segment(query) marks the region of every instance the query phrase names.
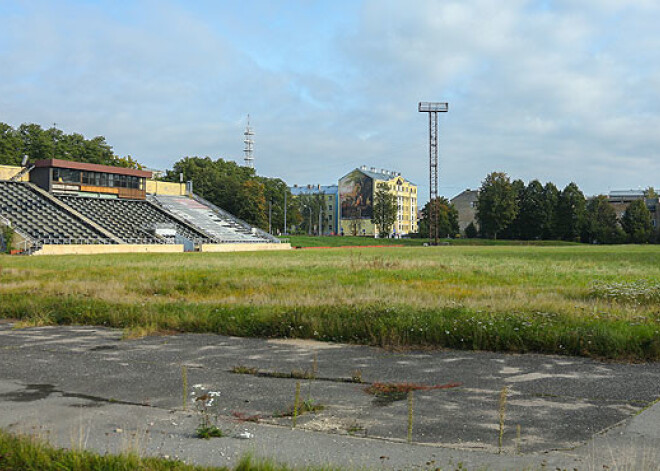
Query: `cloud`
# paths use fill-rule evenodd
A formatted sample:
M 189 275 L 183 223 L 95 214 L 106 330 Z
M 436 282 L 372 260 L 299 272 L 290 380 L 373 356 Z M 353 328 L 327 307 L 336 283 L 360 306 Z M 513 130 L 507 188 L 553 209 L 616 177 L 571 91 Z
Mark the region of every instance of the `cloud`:
M 380 104 L 373 118 L 390 122 L 390 127 L 408 126 L 408 117 L 394 112 L 418 100 L 449 100 L 450 112 L 443 118 L 441 179 L 451 195 L 452 186 L 474 186 L 490 170 L 503 169 L 514 177 L 552 179 L 563 185 L 574 179 L 589 192 L 606 191 L 611 186 L 649 185 L 647 170 L 660 170 L 653 158 L 659 142 L 657 114 L 649 111 L 658 101 L 657 88 L 651 88 L 659 76 L 654 25 L 659 10 L 651 3 L 631 7 L 623 1 L 588 5 L 556 2 L 547 8 L 534 9 L 529 2 L 418 2 L 413 10 L 395 2 L 367 2 L 363 26 L 349 43 L 360 45 L 351 52 L 355 64 L 361 64 L 362 91 L 370 95 L 368 102 Z M 420 161 L 412 170 L 421 179 L 424 174 L 422 149 L 411 145 Z M 654 56 L 653 60 L 638 63 L 639 42 L 649 45 L 642 54 Z
M 167 167 L 183 155 L 207 155 L 242 159 L 242 131 L 248 111 L 256 130 L 256 165 L 261 174 L 282 177 L 290 183 L 330 183 L 360 164 L 398 170 L 428 191 L 428 118 L 416 111 L 417 101 L 450 101 L 450 112 L 441 117 L 441 192 L 448 196 L 477 185 L 490 170 L 505 170 L 514 178 L 552 180 L 561 187 L 573 179 L 588 193 L 657 184 L 650 180 L 660 169 L 656 155 L 659 144 L 660 36 L 655 32 L 660 10 L 654 2 L 596 1 L 416 1 L 413 7 L 398 1 L 376 0 L 288 4 L 254 0 L 240 4 L 219 6 L 214 2 L 29 2 L 0 13 L 0 120 L 17 126 L 22 122 L 55 123 L 66 131 L 105 136 L 119 154 L 129 154 L 153 167 Z

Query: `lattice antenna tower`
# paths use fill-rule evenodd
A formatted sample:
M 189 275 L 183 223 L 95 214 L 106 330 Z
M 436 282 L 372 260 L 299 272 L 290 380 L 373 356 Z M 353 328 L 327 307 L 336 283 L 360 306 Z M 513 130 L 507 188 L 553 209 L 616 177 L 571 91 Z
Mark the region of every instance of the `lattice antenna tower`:
M 429 178 L 430 196 L 429 213 L 427 216 L 429 223 L 429 238 L 432 244 L 437 245 L 438 241 L 438 217 L 436 205 L 436 201 L 438 197 L 438 172 L 439 168 L 438 161 L 438 112 L 448 112 L 448 103 L 444 102 L 419 102 L 417 111 L 429 113 Z
M 250 125 L 250 117 L 248 113 L 247 120 L 247 125 L 244 132 L 244 158 L 245 166 L 249 168 L 254 168 L 254 141 L 253 137 L 255 134 L 253 130 Z

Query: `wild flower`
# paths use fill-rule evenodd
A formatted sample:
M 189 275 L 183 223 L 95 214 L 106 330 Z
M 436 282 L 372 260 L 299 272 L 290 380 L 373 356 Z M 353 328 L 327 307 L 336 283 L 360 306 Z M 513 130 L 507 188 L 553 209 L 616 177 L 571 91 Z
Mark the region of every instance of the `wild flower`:
M 660 301 L 660 283 L 642 279 L 631 282 L 606 282 L 596 281 L 591 284 L 590 295 L 596 298 L 624 303 L 643 304 L 655 303 Z
M 220 391 L 207 391 L 202 384 L 193 385 L 193 390 L 191 393 L 194 399 L 196 409 L 199 414 L 199 418 L 200 422 L 196 430 L 196 434 L 200 438 L 208 439 L 212 437 L 222 437 L 224 434 L 221 429 L 217 427 L 218 414 L 216 405 L 215 409 L 212 409 L 217 399 L 220 395 Z

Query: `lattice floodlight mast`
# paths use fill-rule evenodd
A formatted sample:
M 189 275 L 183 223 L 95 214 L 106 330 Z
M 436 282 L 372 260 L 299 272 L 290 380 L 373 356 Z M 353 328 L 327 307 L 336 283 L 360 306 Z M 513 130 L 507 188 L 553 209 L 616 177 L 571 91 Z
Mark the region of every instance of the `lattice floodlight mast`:
M 253 137 L 255 133 L 250 126 L 250 117 L 248 113 L 247 121 L 247 125 L 244 132 L 244 158 L 245 166 L 249 168 L 254 168 L 254 142 Z
M 438 229 L 437 218 L 438 218 L 436 201 L 438 196 L 438 112 L 448 112 L 448 103 L 444 102 L 419 102 L 418 107 L 418 112 L 424 112 L 429 114 L 429 166 L 430 170 L 429 177 L 430 196 L 429 205 L 429 213 L 427 216 L 429 224 L 429 241 L 437 246 L 438 240 Z

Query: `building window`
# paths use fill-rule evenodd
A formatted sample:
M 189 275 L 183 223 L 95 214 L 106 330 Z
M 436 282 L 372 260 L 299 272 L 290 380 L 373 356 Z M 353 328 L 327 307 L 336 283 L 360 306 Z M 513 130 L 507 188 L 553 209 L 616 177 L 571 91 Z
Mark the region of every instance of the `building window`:
M 54 168 L 53 171 L 53 180 L 57 182 L 68 183 L 72 183 L 81 184 L 81 172 L 77 170 Z

